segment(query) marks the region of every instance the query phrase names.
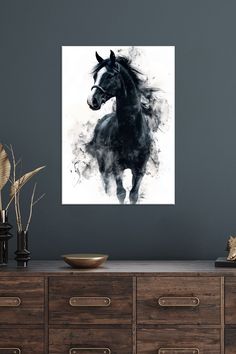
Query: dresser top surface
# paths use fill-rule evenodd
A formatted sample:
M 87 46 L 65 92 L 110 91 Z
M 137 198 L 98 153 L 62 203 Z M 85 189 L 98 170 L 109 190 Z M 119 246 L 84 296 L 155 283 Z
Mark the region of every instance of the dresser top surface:
M 236 276 L 236 268 L 215 268 L 213 260 L 203 261 L 128 261 L 124 260 L 118 261 L 108 261 L 101 267 L 94 269 L 74 269 L 67 265 L 62 261 L 41 261 L 33 261 L 29 262 L 28 268 L 21 269 L 16 267 L 16 262 L 12 261 L 11 260 L 7 266 L 0 266 L 0 276 L 12 276 L 24 274 L 26 276 L 43 275 L 41 276 L 50 275 L 78 275 L 82 276 L 83 275 L 117 275 L 125 276 L 130 275 L 138 275 L 173 276 L 199 276 L 197 275 L 206 276 Z

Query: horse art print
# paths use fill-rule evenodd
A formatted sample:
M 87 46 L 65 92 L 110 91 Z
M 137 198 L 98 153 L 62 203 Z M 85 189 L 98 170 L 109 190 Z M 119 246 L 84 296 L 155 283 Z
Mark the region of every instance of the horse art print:
M 174 47 L 63 47 L 62 68 L 62 135 L 63 140 L 62 153 L 62 204 L 174 204 Z

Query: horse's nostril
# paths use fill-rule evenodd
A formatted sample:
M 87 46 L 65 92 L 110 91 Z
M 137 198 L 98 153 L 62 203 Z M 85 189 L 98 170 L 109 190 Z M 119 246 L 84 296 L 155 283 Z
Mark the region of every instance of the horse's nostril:
M 94 96 L 92 103 L 95 108 L 97 108 L 99 105 L 97 100 Z

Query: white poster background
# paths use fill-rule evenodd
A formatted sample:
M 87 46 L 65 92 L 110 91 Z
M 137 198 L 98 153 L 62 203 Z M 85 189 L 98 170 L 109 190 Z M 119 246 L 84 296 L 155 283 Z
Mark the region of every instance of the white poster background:
M 117 46 L 63 46 L 62 51 L 62 204 L 119 204 L 115 191 L 115 183 L 112 189 L 112 195 L 107 195 L 104 190 L 100 174 L 96 167 L 90 178 L 79 180 L 72 163 L 73 159 L 73 147 L 81 131 L 83 123 L 90 121 L 94 126 L 99 118 L 111 111 L 112 102 L 108 101 L 99 111 L 92 111 L 87 104 L 87 98 L 93 84 L 93 79 L 91 74 L 92 68 L 96 65 L 95 50 L 104 59 L 108 57 L 112 48 L 116 55 L 118 50 L 122 49 L 122 55 L 128 53 L 131 47 Z M 132 64 L 139 69 L 149 78 L 150 84 L 162 90 L 169 105 L 169 118 L 156 134 L 160 151 L 159 156 L 159 171 L 154 175 L 145 175 L 141 184 L 139 204 L 175 204 L 175 117 L 174 113 L 175 101 L 175 46 L 143 46 L 135 47 L 139 53 Z M 131 188 L 131 170 L 125 170 L 123 182 L 127 192 L 125 204 L 129 204 L 128 192 Z M 88 135 L 88 143 L 93 136 L 93 128 Z

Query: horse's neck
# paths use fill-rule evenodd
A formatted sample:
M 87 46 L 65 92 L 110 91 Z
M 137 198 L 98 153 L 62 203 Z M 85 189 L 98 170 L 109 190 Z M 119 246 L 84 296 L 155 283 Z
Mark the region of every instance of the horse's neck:
M 140 95 L 137 90 L 133 81 L 127 73 L 124 73 L 123 76 L 124 88 L 116 95 L 116 113 L 118 120 L 119 125 L 123 127 L 124 126 L 135 126 L 139 119 L 141 115 L 141 102 Z

